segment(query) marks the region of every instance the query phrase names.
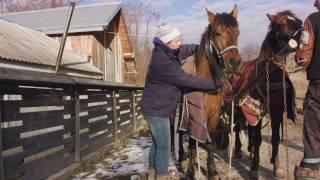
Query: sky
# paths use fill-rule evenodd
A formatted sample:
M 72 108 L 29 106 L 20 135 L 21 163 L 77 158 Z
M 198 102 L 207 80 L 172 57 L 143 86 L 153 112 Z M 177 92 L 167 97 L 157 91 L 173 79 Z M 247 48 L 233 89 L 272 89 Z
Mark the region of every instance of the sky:
M 237 4 L 239 9 L 238 20 L 240 29 L 239 46 L 242 47 L 248 44 L 255 44 L 260 45 L 265 37 L 266 33 L 268 29 L 269 21 L 266 14 L 274 14 L 279 11 L 284 10 L 290 10 L 296 14 L 303 22 L 309 14 L 316 11 L 315 6 L 313 8 L 314 0 L 131 0 L 134 1 L 139 1 L 143 3 L 151 3 L 154 10 L 160 14 L 161 21 L 167 22 L 181 30 L 183 34 L 183 43 L 199 43 L 200 39 L 200 35 L 204 32 L 206 26 L 208 25 L 207 16 L 205 9 L 206 8 L 215 13 L 230 12 L 235 4 Z M 81 0 L 85 3 L 96 3 L 105 2 L 109 0 Z M 152 28 L 154 33 L 156 28 Z

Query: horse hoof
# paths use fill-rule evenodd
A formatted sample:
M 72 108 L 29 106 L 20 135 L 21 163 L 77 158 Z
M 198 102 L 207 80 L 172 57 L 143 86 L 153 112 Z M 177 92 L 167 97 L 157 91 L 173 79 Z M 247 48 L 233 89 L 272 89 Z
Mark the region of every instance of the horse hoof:
M 183 172 L 187 172 L 189 163 L 188 160 L 183 160 L 181 163 L 181 165 Z
M 237 159 L 241 159 L 242 157 L 242 155 L 241 150 L 239 151 L 235 151 L 234 154 L 234 158 Z
M 252 152 L 250 152 L 249 157 L 251 160 L 254 158 L 254 153 Z
M 259 177 L 259 171 L 254 170 L 252 171 L 251 171 L 250 175 L 252 179 L 258 179 Z
M 280 178 L 284 177 L 284 172 L 281 168 L 277 168 L 279 169 L 274 170 L 274 176 Z

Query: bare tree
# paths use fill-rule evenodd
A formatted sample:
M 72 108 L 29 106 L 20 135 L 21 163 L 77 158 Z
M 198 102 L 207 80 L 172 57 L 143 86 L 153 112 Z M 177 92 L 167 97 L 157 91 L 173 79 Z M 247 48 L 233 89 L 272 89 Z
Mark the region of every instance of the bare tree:
M 43 9 L 48 8 L 65 6 L 69 4 L 71 0 L 1 0 L 1 13 L 10 12 L 25 11 L 32 10 Z
M 157 22 L 160 17 L 158 13 L 152 9 L 151 3 L 143 3 L 135 1 L 123 0 L 123 7 L 124 13 L 126 20 L 127 26 L 132 39 L 136 56 L 136 64 L 138 72 L 139 72 L 138 77 L 138 84 L 144 84 L 144 82 L 151 55 L 152 46 L 150 42 L 150 26 L 153 22 Z
M 256 44 L 248 44 L 240 50 L 240 53 L 243 61 L 249 61 L 253 60 L 258 57 L 258 56 L 260 52 L 260 47 Z

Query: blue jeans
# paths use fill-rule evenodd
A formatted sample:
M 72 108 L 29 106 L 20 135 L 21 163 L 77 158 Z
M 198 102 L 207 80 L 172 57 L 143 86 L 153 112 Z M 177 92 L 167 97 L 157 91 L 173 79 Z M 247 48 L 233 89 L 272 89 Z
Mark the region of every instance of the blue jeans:
M 157 176 L 168 173 L 169 160 L 170 152 L 170 125 L 169 118 L 160 117 L 152 116 L 145 116 L 145 118 L 148 122 L 152 137 L 153 141 L 153 143 L 150 149 L 149 156 L 149 167 L 154 167 L 156 171 Z

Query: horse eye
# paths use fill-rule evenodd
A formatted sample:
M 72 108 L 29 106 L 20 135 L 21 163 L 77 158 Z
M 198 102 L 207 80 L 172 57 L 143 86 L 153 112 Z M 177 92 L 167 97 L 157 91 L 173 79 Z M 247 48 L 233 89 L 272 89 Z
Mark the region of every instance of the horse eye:
M 216 37 L 217 36 L 221 36 L 221 33 L 217 32 L 215 32 Z

